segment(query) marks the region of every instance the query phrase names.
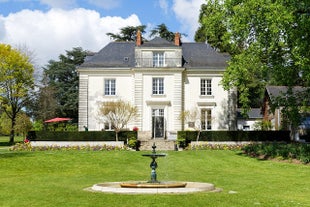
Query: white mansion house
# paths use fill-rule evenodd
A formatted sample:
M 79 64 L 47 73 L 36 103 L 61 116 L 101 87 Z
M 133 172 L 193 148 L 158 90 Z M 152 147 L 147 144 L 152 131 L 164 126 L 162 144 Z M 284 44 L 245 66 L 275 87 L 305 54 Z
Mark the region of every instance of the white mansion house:
M 228 56 L 217 52 L 206 43 L 181 43 L 180 34 L 176 33 L 174 42 L 170 42 L 164 39 L 157 37 L 147 42 L 142 41 L 141 34 L 138 30 L 136 42 L 111 42 L 97 53 L 87 58 L 83 64 L 78 68 L 79 76 L 79 130 L 84 130 L 82 126 L 87 126 L 90 131 L 111 130 L 111 124 L 105 123 L 98 116 L 98 106 L 105 101 L 126 100 L 138 108 L 138 117 L 126 126 L 131 130 L 137 126 L 140 132 L 150 138 L 161 138 L 174 139 L 177 131 L 190 129 L 213 130 L 226 130 L 233 129 L 235 116 L 235 105 L 232 97 L 234 93 L 223 89 L 221 85 L 222 76 L 227 66 Z M 189 112 L 187 118 L 181 118 L 185 111 Z

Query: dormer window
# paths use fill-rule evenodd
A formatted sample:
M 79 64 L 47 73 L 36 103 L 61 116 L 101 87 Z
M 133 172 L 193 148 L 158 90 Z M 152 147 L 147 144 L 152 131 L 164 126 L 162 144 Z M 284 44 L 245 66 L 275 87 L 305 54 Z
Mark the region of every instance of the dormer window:
M 164 52 L 153 52 L 153 67 L 163 67 L 164 65 Z

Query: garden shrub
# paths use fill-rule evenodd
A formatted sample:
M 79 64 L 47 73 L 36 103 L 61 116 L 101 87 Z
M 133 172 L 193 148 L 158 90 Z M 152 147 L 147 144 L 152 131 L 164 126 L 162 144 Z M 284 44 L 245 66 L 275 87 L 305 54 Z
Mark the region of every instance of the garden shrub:
M 272 142 L 274 143 L 251 144 L 243 146 L 242 149 L 244 154 L 254 157 L 258 157 L 266 159 L 271 158 L 279 158 L 287 160 L 290 159 L 296 159 L 300 161 L 305 164 L 310 163 L 310 144 L 300 143 L 292 143 L 288 144 L 286 143 Z
M 113 131 L 31 131 L 29 132 L 28 133 L 27 138 L 31 141 L 115 141 L 115 132 Z M 129 139 L 133 137 L 137 137 L 137 132 L 135 131 L 122 131 L 120 132 L 119 133 L 119 141 L 124 141 L 125 145 Z
M 200 134 L 198 141 L 233 141 L 237 142 L 246 141 L 258 141 L 262 142 L 269 141 L 277 141 L 290 142 L 290 132 L 288 131 L 201 131 Z M 178 141 L 181 147 L 187 147 L 190 142 L 192 141 L 196 141 L 197 137 L 198 131 L 178 131 Z

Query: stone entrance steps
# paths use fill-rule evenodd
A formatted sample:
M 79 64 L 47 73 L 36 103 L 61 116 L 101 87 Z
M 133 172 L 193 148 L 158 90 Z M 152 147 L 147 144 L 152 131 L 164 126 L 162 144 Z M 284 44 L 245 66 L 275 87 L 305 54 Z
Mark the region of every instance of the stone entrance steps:
M 156 151 L 160 151 L 175 150 L 175 146 L 176 142 L 175 140 L 168 140 L 161 138 L 157 138 L 155 139 L 147 139 L 140 140 L 141 145 L 140 146 L 140 150 L 143 151 L 151 151 L 153 150 L 152 147 L 155 142 L 156 147 Z

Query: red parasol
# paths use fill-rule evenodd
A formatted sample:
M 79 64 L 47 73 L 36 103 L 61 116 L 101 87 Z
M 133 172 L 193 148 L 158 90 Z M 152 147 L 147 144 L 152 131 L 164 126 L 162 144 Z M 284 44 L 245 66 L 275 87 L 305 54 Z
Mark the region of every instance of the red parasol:
M 49 120 L 44 121 L 45 123 L 58 122 L 73 120 L 70 118 L 61 118 L 57 117 Z

